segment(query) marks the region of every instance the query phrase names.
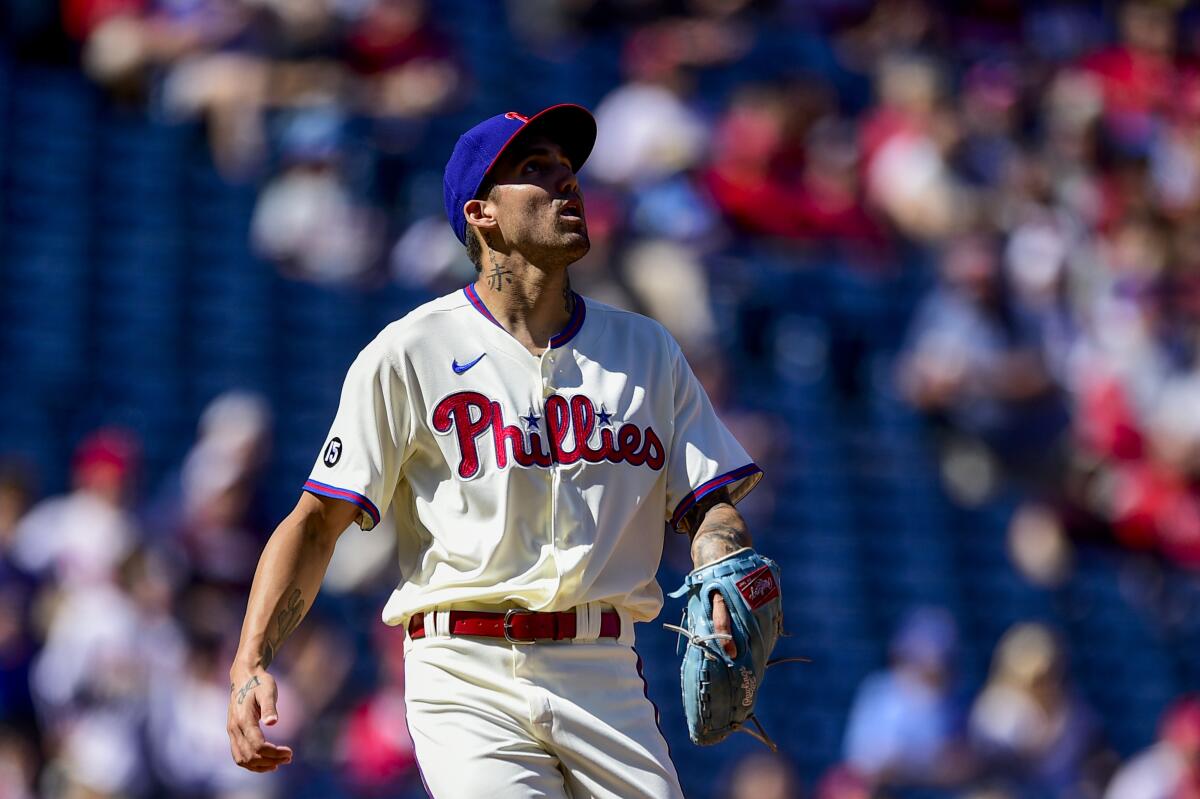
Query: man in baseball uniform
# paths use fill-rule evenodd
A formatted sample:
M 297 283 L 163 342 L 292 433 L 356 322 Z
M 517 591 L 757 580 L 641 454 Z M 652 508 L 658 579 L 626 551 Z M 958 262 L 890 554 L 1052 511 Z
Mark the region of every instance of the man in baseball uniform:
M 266 545 L 255 576 L 231 679 L 228 729 L 234 757 L 244 768 L 267 772 L 291 761 L 292 750 L 266 741 L 260 725 L 278 721 L 270 661 L 313 602 L 337 539 L 352 522 L 369 531 L 389 509 L 395 518 L 401 581 L 383 610 L 383 621 L 406 631 L 406 717 L 428 792 L 439 799 L 490 797 L 678 797 L 681 790 L 634 652 L 634 623 L 654 620 L 664 600 L 656 579 L 666 523 L 691 535 L 693 561 L 700 566 L 751 545 L 736 503 L 762 475 L 719 419 L 673 338 L 655 321 L 583 298 L 572 291 L 567 268 L 590 249 L 577 173 L 592 149 L 597 127 L 590 113 L 578 105 L 556 105 L 529 118 L 510 111 L 482 122 L 460 138 L 445 169 L 444 194 L 448 219 L 479 270 L 475 284 L 424 305 L 384 329 L 350 365 L 335 420 L 299 501 Z M 717 632 L 729 631 L 729 614 L 718 595 L 713 608 Z

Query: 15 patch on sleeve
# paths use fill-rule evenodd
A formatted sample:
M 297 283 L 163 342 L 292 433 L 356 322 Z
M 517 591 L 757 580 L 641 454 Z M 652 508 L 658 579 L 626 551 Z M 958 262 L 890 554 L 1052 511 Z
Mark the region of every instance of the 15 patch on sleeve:
M 762 566 L 736 583 L 739 592 L 752 610 L 756 610 L 764 604 L 780 595 L 780 590 L 774 575 L 768 566 Z
M 342 440 L 338 437 L 334 437 L 329 442 L 324 453 L 323 460 L 324 464 L 328 467 L 333 467 L 340 459 L 342 452 Z

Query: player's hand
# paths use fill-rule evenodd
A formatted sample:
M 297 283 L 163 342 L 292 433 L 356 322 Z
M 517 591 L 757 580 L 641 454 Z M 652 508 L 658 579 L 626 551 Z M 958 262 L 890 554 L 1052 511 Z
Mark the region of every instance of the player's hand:
M 712 610 L 714 633 L 732 635 L 732 628 L 731 617 L 722 595 L 714 592 L 712 596 Z M 722 644 L 724 651 L 732 658 L 737 657 L 737 646 L 731 637 Z
M 259 670 L 232 675 L 231 692 L 228 710 L 227 725 L 233 759 L 239 766 L 255 772 L 269 772 L 292 761 L 292 750 L 286 746 L 280 746 L 267 741 L 260 726 L 260 722 L 269 727 L 277 723 L 278 717 L 276 708 L 277 692 L 276 680 L 264 670 Z

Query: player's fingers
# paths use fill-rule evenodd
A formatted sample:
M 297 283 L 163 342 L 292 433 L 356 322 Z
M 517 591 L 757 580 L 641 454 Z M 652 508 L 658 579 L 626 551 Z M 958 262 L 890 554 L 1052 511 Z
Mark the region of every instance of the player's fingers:
M 733 635 L 731 617 L 723 597 L 720 593 L 712 593 L 714 633 Z M 723 643 L 724 652 L 732 658 L 737 656 L 737 648 L 735 643 L 731 638 Z
M 274 708 L 276 688 L 274 680 L 267 678 L 255 693 L 243 703 L 234 707 L 232 711 L 233 720 L 242 741 L 242 760 L 239 764 L 253 762 L 257 759 L 265 759 L 277 763 L 290 760 L 291 752 L 290 748 L 278 746 L 267 741 L 259 724 L 259 719 L 273 718 L 277 722 L 277 714 Z M 260 698 L 263 702 L 270 701 L 265 711 L 260 705 Z
M 272 770 L 280 766 L 292 763 L 292 753 L 290 749 L 269 745 L 271 749 L 260 750 L 249 758 L 246 763 L 246 767 L 256 770 Z
M 252 730 L 237 728 L 231 732 L 231 750 L 235 761 L 239 766 L 254 771 L 272 770 L 281 765 L 286 765 L 292 761 L 293 753 L 290 747 L 275 745 L 265 740 L 255 724 Z
M 255 761 L 255 749 L 245 740 L 245 736 L 240 729 L 237 729 L 231 733 L 231 751 L 235 763 L 239 766 L 245 768 L 250 768 Z
M 247 743 L 251 757 L 264 757 L 272 759 L 282 759 L 291 757 L 292 751 L 289 747 L 274 744 L 266 739 L 263 732 L 257 723 L 251 722 L 242 725 L 242 733 Z
M 251 756 L 258 752 L 263 745 L 267 743 L 263 734 L 257 723 L 253 721 L 243 721 L 240 726 L 241 737 L 244 741 L 247 752 Z
M 274 771 L 283 765 L 287 765 L 287 762 L 251 761 L 243 767 L 249 770 L 258 773 L 264 773 Z
M 246 733 L 238 722 L 234 719 L 229 726 L 229 734 L 232 754 L 237 765 L 243 765 L 253 759 L 255 748 L 247 739 Z
M 235 719 L 231 708 L 227 721 L 227 733 L 229 737 L 231 753 L 234 760 L 238 765 L 243 765 L 251 760 L 253 751 L 246 743 L 239 721 Z
M 241 765 L 244 761 L 241 748 L 239 742 L 235 740 L 231 733 L 230 742 L 230 746 L 231 756 L 235 763 L 236 764 Z
M 256 688 L 255 695 L 260 711 L 260 716 L 263 723 L 268 726 L 272 726 L 278 722 L 278 716 L 276 707 L 277 697 L 277 686 L 273 679 Z
M 277 745 L 265 740 L 254 752 L 254 757 L 272 761 L 290 761 L 293 753 L 290 747 Z
M 278 756 L 273 755 L 252 757 L 247 760 L 247 767 L 276 767 L 289 764 L 293 761 L 290 753 Z

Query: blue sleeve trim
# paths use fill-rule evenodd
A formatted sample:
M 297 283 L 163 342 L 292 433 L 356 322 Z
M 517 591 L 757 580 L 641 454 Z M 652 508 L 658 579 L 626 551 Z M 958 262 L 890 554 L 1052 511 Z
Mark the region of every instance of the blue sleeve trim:
M 318 495 L 350 502 L 368 515 L 372 521 L 372 527 L 380 522 L 380 514 L 376 506 L 366 497 L 356 492 L 322 483 L 309 478 L 303 486 L 303 490 Z
M 754 478 L 742 491 L 731 497 L 735 503 L 747 494 L 761 478 L 763 472 L 755 463 L 750 463 L 743 466 L 713 478 L 695 489 L 681 500 L 671 518 L 670 525 L 677 528 L 678 523 L 699 500 L 716 490 L 735 482 L 749 478 Z

